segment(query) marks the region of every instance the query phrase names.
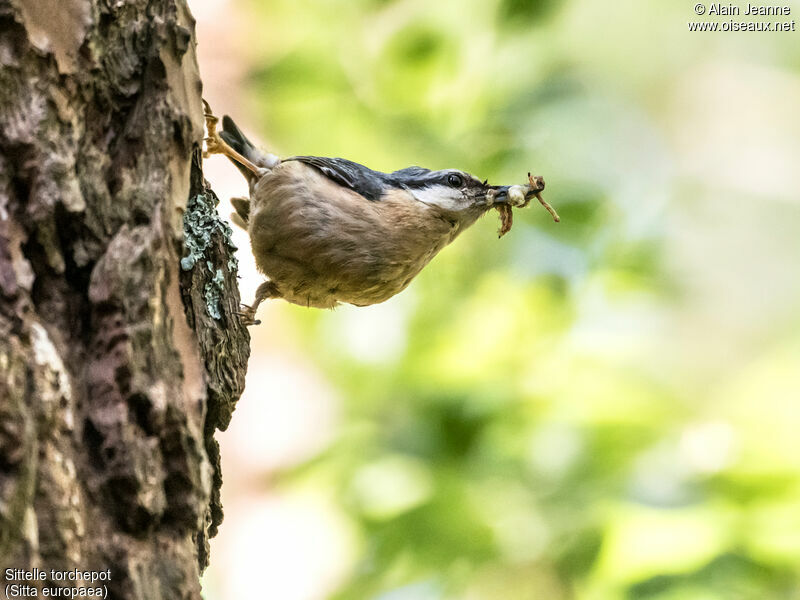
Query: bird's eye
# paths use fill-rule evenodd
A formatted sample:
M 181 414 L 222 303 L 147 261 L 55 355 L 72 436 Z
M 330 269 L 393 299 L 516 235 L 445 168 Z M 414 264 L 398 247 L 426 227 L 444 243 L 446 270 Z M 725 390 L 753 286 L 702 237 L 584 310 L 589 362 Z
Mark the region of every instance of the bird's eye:
M 463 183 L 463 180 L 461 176 L 457 174 L 450 174 L 448 177 L 448 183 L 453 187 L 461 187 Z

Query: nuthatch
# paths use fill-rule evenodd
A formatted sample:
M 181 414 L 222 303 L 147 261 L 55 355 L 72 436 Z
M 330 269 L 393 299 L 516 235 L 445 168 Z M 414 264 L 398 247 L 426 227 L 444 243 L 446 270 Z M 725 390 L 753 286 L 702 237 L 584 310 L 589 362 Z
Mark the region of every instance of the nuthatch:
M 538 193 L 545 188 L 542 177 L 530 177 L 528 186 L 492 186 L 465 172 L 451 169 L 434 171 L 415 166 L 388 173 L 378 172 L 346 159 L 309 156 L 296 156 L 281 160 L 277 156 L 257 150 L 228 116 L 222 117 L 223 131 L 216 132 L 217 119 L 205 104 L 208 133 L 206 155 L 219 152 L 229 157 L 249 181 L 250 199 L 234 198 L 235 220 L 247 228 L 258 269 L 270 279 L 259 286 L 253 305 L 243 307 L 243 318 L 252 325 L 258 305 L 266 298 L 279 298 L 306 307 L 331 308 L 342 302 L 362 306 L 383 302 L 406 288 L 423 267 L 441 250 L 491 208 L 500 208 L 505 232 L 510 226 L 511 206 L 525 206 L 534 195 L 557 217 Z

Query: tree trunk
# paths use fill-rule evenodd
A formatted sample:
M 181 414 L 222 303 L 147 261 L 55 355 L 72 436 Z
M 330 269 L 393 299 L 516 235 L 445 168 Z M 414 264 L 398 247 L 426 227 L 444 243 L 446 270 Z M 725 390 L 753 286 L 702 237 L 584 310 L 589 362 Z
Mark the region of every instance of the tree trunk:
M 226 428 L 243 387 L 250 338 L 235 314 L 240 305 L 229 229 L 216 217 L 216 198 L 203 181 L 199 151 L 203 133 L 201 86 L 195 56 L 194 22 L 184 0 L 0 0 L 0 570 L 0 582 L 8 597 L 21 597 L 27 585 L 41 597 L 45 588 L 106 587 L 107 597 L 146 599 L 200 598 L 199 574 L 208 562 L 208 540 L 221 520 L 219 455 L 213 431 Z

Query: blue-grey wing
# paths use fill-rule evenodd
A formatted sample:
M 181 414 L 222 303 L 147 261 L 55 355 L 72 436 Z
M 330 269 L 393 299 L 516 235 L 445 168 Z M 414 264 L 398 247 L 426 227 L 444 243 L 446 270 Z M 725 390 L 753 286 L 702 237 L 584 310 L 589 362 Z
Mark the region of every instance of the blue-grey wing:
M 372 170 L 365 166 L 346 159 L 310 156 L 295 156 L 283 160 L 295 160 L 313 166 L 326 176 L 337 183 L 354 191 L 373 201 L 379 200 L 387 185 L 387 174 Z

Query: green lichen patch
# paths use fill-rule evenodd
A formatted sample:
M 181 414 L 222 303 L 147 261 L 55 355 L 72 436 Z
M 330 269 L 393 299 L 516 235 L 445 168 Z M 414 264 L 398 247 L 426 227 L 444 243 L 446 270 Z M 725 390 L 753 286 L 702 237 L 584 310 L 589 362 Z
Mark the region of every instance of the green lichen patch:
M 191 271 L 200 261 L 204 262 L 209 274 L 205 277 L 204 295 L 208 315 L 215 319 L 221 319 L 221 300 L 225 291 L 223 266 L 215 266 L 207 256 L 207 249 L 220 238 L 229 250 L 226 267 L 229 272 L 235 272 L 238 266 L 234 253 L 236 247 L 232 241 L 232 231 L 229 225 L 218 216 L 214 195 L 200 193 L 190 199 L 183 219 L 184 243 L 187 254 L 181 258 L 181 268 L 185 271 Z
M 214 276 L 204 287 L 204 294 L 207 310 L 210 316 L 215 319 L 221 318 L 220 306 L 221 296 L 224 291 L 224 275 L 222 269 L 216 269 Z M 210 262 L 206 262 L 210 270 L 214 270 Z

